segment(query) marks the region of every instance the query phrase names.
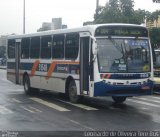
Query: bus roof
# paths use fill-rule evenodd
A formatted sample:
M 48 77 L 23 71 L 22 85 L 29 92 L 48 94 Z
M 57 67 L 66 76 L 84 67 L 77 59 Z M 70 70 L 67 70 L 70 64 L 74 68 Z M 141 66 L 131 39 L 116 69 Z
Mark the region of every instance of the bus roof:
M 49 35 L 60 34 L 67 33 L 78 32 L 82 32 L 87 31 L 91 33 L 91 35 L 94 35 L 95 31 L 98 27 L 109 26 L 123 26 L 134 27 L 138 27 L 147 28 L 145 27 L 140 25 L 132 24 L 115 23 L 114 23 L 110 23 L 112 24 L 100 24 L 92 25 L 88 25 L 78 28 L 66 29 L 52 30 L 39 32 L 27 34 L 17 35 L 12 35 L 8 36 L 8 39 L 14 39 L 29 37 L 40 36 Z

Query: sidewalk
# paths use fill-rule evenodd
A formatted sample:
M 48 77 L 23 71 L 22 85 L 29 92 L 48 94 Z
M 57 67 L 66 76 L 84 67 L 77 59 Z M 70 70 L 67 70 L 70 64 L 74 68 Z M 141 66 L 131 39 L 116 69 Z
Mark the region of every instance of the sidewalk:
M 6 69 L 6 66 L 0 66 L 0 69 Z

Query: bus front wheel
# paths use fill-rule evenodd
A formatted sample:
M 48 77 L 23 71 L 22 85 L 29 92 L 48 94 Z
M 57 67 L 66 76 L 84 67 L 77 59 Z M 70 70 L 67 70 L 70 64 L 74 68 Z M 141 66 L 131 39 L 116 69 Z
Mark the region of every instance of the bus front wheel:
M 76 82 L 72 80 L 69 85 L 69 93 L 68 91 L 69 95 L 69 98 L 72 103 L 78 103 L 80 101 L 80 97 L 81 96 L 77 95 L 77 88 L 75 83 Z
M 113 96 L 112 98 L 114 101 L 114 102 L 118 104 L 123 103 L 126 99 L 126 97 L 117 97 Z
M 28 75 L 25 75 L 24 80 L 24 90 L 27 95 L 31 94 L 31 90 L 32 90 L 30 86 L 30 80 Z

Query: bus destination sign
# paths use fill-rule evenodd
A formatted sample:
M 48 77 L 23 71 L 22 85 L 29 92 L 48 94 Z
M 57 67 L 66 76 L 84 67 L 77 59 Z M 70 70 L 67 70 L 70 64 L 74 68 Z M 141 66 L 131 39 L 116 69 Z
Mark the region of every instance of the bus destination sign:
M 104 26 L 97 28 L 97 29 L 95 33 L 95 36 L 120 36 L 135 37 L 148 37 L 148 32 L 146 28 L 140 27 L 124 26 Z

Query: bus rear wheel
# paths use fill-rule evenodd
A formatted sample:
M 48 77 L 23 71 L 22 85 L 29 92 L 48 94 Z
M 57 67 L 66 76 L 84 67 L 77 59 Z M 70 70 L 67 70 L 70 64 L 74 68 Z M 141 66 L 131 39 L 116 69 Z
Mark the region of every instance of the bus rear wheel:
M 70 101 L 73 103 L 79 103 L 80 99 L 80 97 L 81 96 L 77 95 L 77 88 L 75 83 L 76 82 L 72 80 L 69 85 L 69 89 L 68 93 Z
M 120 104 L 124 102 L 126 99 L 126 97 L 117 97 L 113 96 L 112 98 L 116 104 Z

